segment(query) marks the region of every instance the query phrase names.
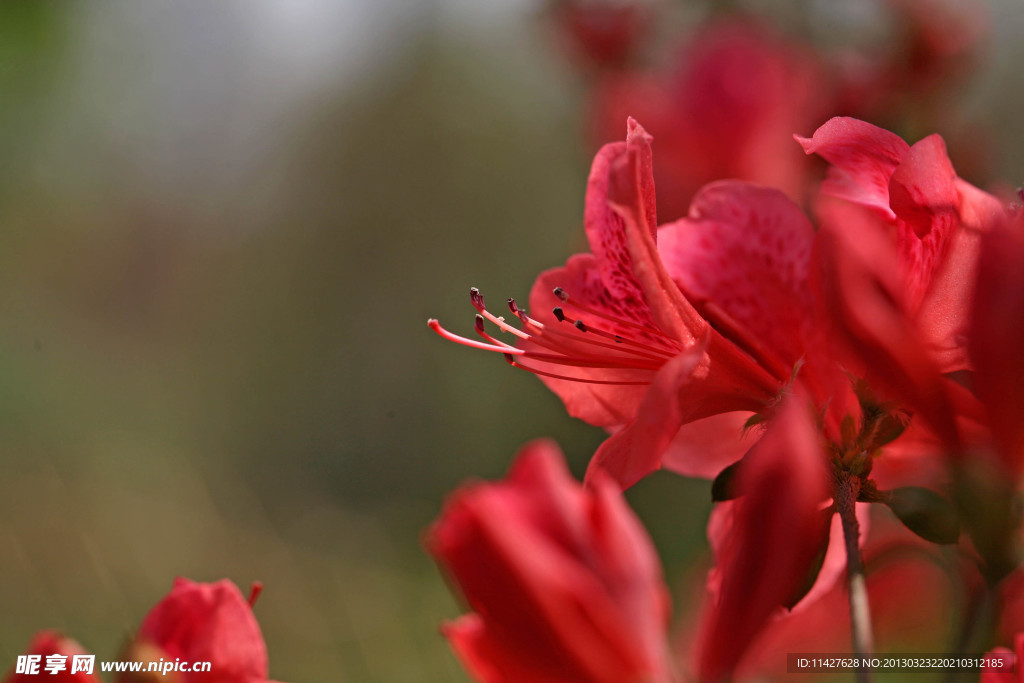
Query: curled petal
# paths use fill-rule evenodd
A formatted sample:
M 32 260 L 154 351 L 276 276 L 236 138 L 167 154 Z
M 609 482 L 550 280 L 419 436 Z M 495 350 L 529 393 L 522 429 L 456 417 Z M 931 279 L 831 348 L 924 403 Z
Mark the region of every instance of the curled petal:
M 633 274 L 629 258 L 625 229 L 620 215 L 610 206 L 608 198 L 614 167 L 622 157 L 628 154 L 635 159 L 637 201 L 640 208 L 638 219 L 652 239 L 656 239 L 657 220 L 651 144 L 652 137 L 631 117 L 627 124 L 627 138 L 625 142 L 606 144 L 596 155 L 589 175 L 584 213 L 584 225 L 591 250 L 600 265 L 601 274 L 608 290 L 615 299 L 643 302 L 641 292 Z
M 655 233 L 649 226 L 649 208 L 646 203 L 645 182 L 645 161 L 640 149 L 628 148 L 612 162 L 609 170 L 608 205 L 620 218 L 624 226 L 627 251 L 630 266 L 653 318 L 657 326 L 685 346 L 691 346 L 702 336 L 708 325 L 679 290 L 662 264 L 655 239 Z
M 818 128 L 811 138 L 795 137 L 807 154 L 817 153 L 831 164 L 828 177 L 822 186 L 822 192 L 872 208 L 887 219 L 896 219 L 896 214 L 890 206 L 890 178 L 910 148 L 899 136 L 878 127 L 849 117 L 834 117 Z

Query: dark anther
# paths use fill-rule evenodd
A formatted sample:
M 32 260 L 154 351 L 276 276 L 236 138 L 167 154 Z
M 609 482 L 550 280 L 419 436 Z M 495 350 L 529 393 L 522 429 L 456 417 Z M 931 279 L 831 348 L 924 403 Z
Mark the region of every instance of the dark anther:
M 473 287 L 470 291 L 471 304 L 479 311 L 485 310 L 485 306 L 484 297 L 477 288 Z
M 565 321 L 566 318 L 563 311 L 561 307 L 555 307 L 552 312 L 553 314 L 559 322 Z

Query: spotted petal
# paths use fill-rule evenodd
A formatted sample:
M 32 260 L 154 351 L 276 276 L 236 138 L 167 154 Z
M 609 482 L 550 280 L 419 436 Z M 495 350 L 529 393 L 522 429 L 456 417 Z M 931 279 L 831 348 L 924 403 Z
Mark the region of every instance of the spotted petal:
M 789 375 L 795 362 L 805 354 L 808 340 L 814 327 L 812 302 L 807 284 L 814 229 L 802 210 L 778 190 L 737 181 L 721 181 L 704 187 L 692 203 L 688 217 L 662 227 L 659 232 L 659 252 L 668 272 L 690 301 L 709 318 L 714 314 L 708 310 L 712 305 L 742 329 L 745 342 L 757 345 L 764 362 L 769 363 L 784 377 Z

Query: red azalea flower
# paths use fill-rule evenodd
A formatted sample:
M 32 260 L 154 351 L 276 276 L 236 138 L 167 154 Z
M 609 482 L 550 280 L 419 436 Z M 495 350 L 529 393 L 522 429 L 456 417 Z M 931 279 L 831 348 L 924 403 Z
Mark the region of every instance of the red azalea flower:
M 435 331 L 461 343 L 505 354 L 511 364 L 534 372 L 563 400 L 570 414 L 614 432 L 596 453 L 588 473 L 604 469 L 626 488 L 663 464 L 687 475 L 711 475 L 743 455 L 742 424 L 752 411 L 765 414 L 784 386 L 795 380 L 822 411 L 824 435 L 837 445 L 857 435 L 840 433 L 843 419 L 863 420 L 845 372 L 909 390 L 896 394 L 933 409 L 923 412 L 939 435 L 950 438 L 955 417 L 972 414 L 971 399 L 934 372 L 935 367 L 954 370 L 965 356 L 962 338 L 970 289 L 964 274 L 974 274 L 974 235 L 992 213 L 993 198 L 955 178 L 936 137 L 912 150 L 901 139 L 862 122 L 836 120 L 805 143 L 840 163 L 825 189 L 879 211 L 880 218 L 847 202 L 850 222 L 829 221 L 818 235 L 802 211 L 779 191 L 731 180 L 710 184 L 695 198 L 687 217 L 656 229 L 650 136 L 631 119 L 626 142 L 606 146 L 596 157 L 589 180 L 584 221 L 592 253 L 573 256 L 564 267 L 543 272 L 530 292 L 531 316 L 510 301 L 522 330 L 489 312 L 478 292 L 473 294 L 481 343 L 454 336 L 430 320 Z M 519 338 L 515 348 L 485 332 L 487 320 Z M 884 259 L 891 249 L 874 221 L 900 239 L 901 258 Z M 912 344 L 921 327 L 944 339 L 945 346 Z M 844 445 L 872 451 L 898 437 L 899 431 L 884 440 Z M 856 353 L 837 355 L 832 343 L 838 336 L 856 347 Z M 951 401 L 926 398 L 939 395 L 936 386 L 955 396 Z M 913 317 L 892 305 L 905 299 Z M 825 335 L 830 322 L 841 334 Z
M 492 683 L 622 683 L 628 681 L 666 682 L 670 677 L 666 651 L 668 600 L 656 554 L 646 533 L 611 482 L 599 475 L 592 488 L 584 489 L 568 475 L 558 446 L 548 441 L 535 441 L 523 448 L 505 480 L 497 483 L 469 485 L 454 495 L 427 534 L 426 547 L 454 581 L 473 612 L 442 628 L 462 662 L 477 680 Z
M 979 237 L 1004 212 L 1000 201 L 958 178 L 949 160 L 942 137 L 933 134 L 910 146 L 893 133 L 856 119 L 836 117 L 823 124 L 810 139 L 795 136 L 808 154 L 817 153 L 831 164 L 828 179 L 822 184 L 821 193 L 847 201 L 822 203 L 822 227 L 856 239 L 874 223 L 886 241 L 895 243 L 898 263 L 885 265 L 896 278 L 907 313 L 920 329 L 943 373 L 970 368 L 966 358 L 967 312 L 973 299 L 973 286 L 976 275 Z M 859 210 L 858 206 L 871 212 L 875 220 Z
M 890 391 L 921 417 L 939 438 L 932 451 L 951 456 L 953 493 L 988 581 L 997 582 L 1015 569 L 1018 519 L 1014 501 L 1024 463 L 1024 431 L 1021 427 L 1024 369 L 1020 356 L 1024 328 L 1019 321 L 1024 313 L 1024 224 L 993 197 L 956 178 L 936 135 L 909 147 L 892 135 L 861 122 L 833 119 L 803 144 L 810 151 L 819 151 L 835 164 L 825 189 L 848 202 L 833 201 L 824 212 L 826 222 L 820 236 L 827 309 L 834 316 L 836 337 L 845 348 L 847 366 L 861 364 L 873 383 Z
M 832 164 L 821 192 L 840 201 L 824 198 L 819 207 L 823 224 L 820 237 L 822 291 L 838 337 L 848 352 L 844 362 L 869 374 L 871 382 L 902 397 L 922 413 L 934 430 L 952 444 L 961 439 L 955 426 L 956 414 L 975 412 L 970 397 L 940 375 L 970 369 L 966 343 L 978 264 L 980 237 L 1004 214 L 1000 201 L 956 177 L 940 136 L 932 135 L 911 146 L 892 133 L 855 119 L 834 118 L 819 128 L 811 139 L 797 137 L 807 153 L 818 153 Z
M 688 217 L 657 230 L 650 136 L 631 118 L 626 142 L 607 145 L 595 158 L 588 185 L 584 221 L 593 254 L 573 255 L 564 267 L 542 273 L 530 293 L 531 315 L 509 302 L 523 329 L 517 329 L 487 310 L 482 297 L 474 290 L 479 342 L 455 336 L 432 320 L 429 325 L 443 336 L 467 345 L 502 353 L 514 365 L 535 373 L 562 399 L 571 415 L 616 432 L 597 452 L 587 476 L 600 469 L 609 473 L 625 488 L 657 468 L 684 424 L 734 411 L 759 412 L 769 405 L 791 378 L 795 365 L 813 344 L 812 307 L 806 285 L 814 230 L 799 208 L 778 191 L 737 182 L 722 182 L 706 187 L 695 201 Z M 485 319 L 519 338 L 517 347 L 500 341 L 484 331 Z
M 199 583 L 178 577 L 170 593 L 154 606 L 142 623 L 135 639 L 126 654 L 126 658 L 153 660 L 160 658 L 171 661 L 179 658 L 184 662 L 211 662 L 210 672 L 179 673 L 181 683 L 266 683 L 268 678 L 268 661 L 265 643 L 251 607 L 234 583 L 226 579 L 211 583 Z M 132 679 L 125 677 L 125 683 Z
M 937 439 L 895 403 L 877 396 L 861 378 L 867 369 L 857 354 L 835 354 L 829 324 L 841 326 L 850 340 L 874 342 L 862 329 L 882 334 L 880 358 L 913 338 L 936 287 L 960 285 L 959 269 L 973 273 L 973 263 L 950 256 L 958 234 L 984 224 L 990 197 L 956 179 L 934 140 L 914 151 L 889 133 L 875 141 L 835 139 L 855 150 L 828 187 L 882 214 L 854 213 L 860 223 L 829 224 L 818 234 L 798 206 L 778 191 L 738 181 L 715 182 L 701 190 L 685 219 L 656 228 L 650 137 L 631 119 L 626 142 L 604 147 L 595 159 L 588 186 L 584 224 L 592 253 L 573 256 L 564 267 L 542 273 L 531 292 L 531 316 L 510 301 L 519 329 L 488 311 L 479 292 L 472 293 L 482 343 L 454 336 L 433 320 L 430 327 L 451 340 L 504 354 L 510 363 L 536 373 L 564 401 L 571 414 L 614 432 L 592 459 L 588 480 L 608 473 L 626 487 L 665 462 L 684 472 L 689 464 L 675 452 L 702 459 L 705 443 L 731 442 L 718 456 L 736 459 L 745 447 L 736 411 L 756 412 L 764 430 L 738 470 L 742 500 L 726 504 L 736 508 L 731 542 L 718 543 L 720 591 L 706 625 L 698 662 L 703 675 L 713 679 L 728 675 L 765 624 L 805 588 L 814 559 L 825 550 L 829 526 L 827 501 L 837 480 L 860 502 L 889 502 L 920 535 L 945 544 L 958 540 L 959 528 L 940 495 L 920 490 L 889 493 L 878 486 L 941 481 L 943 460 L 935 457 Z M 942 354 L 918 343 L 918 357 L 898 356 L 885 370 L 919 362 L 914 378 L 923 386 L 948 381 L 933 372 Z M 931 508 L 924 523 L 906 512 L 904 502 L 924 497 Z M 891 307 L 916 287 L 916 320 Z M 964 412 L 951 400 L 925 416 L 936 424 L 940 407 L 951 422 Z M 878 223 L 904 241 L 887 241 L 880 227 L 856 240 L 858 226 Z M 488 334 L 486 321 L 518 337 L 515 347 Z M 815 593 L 826 593 L 837 572 L 821 573 Z M 873 460 L 886 451 L 895 457 L 873 474 Z M 798 398 L 776 405 L 788 385 Z M 800 415 L 803 409 L 817 415 L 817 425 Z M 848 253 L 835 245 L 853 242 Z M 967 310 L 954 303 L 954 316 Z
M 80 655 L 89 655 L 77 641 L 61 636 L 57 631 L 48 630 L 40 632 L 34 637 L 24 655 L 39 656 L 38 669 L 19 673 L 13 667 L 4 679 L 4 683 L 31 683 L 42 680 L 58 683 L 102 683 L 97 673 L 94 659 L 90 671 L 80 670 L 74 672 L 74 657 Z M 52 673 L 47 670 L 48 657 L 57 655 L 55 663 L 61 667 Z

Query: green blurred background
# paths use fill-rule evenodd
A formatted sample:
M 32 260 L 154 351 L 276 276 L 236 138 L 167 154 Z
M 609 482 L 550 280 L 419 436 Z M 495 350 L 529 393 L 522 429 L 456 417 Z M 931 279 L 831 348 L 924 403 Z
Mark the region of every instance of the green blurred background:
M 582 87 L 552 40 L 538 3 L 394 0 L 390 1 L 0 3 L 0 566 L 0 669 L 6 668 L 39 628 L 57 627 L 109 660 L 176 576 L 267 585 L 256 609 L 269 647 L 272 677 L 284 681 L 465 681 L 436 628 L 460 611 L 418 540 L 448 492 L 468 477 L 500 477 L 517 447 L 534 436 L 553 436 L 563 444 L 577 474 L 603 435 L 567 417 L 559 401 L 530 375 L 510 370 L 501 359 L 449 345 L 427 331 L 425 319 L 438 316 L 452 329 L 471 331 L 470 285 L 495 299 L 525 296 L 536 274 L 582 248 L 582 197 L 590 153 L 581 133 Z M 967 115 L 1001 141 L 1003 177 L 1011 184 L 1023 178 L 1020 78 L 1006 86 L 1021 56 L 1010 49 L 1024 28 L 1017 3 L 1006 0 L 983 74 L 971 85 Z M 654 536 L 674 583 L 703 552 L 708 484 L 659 474 L 629 494 Z

